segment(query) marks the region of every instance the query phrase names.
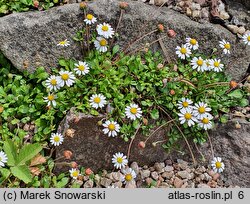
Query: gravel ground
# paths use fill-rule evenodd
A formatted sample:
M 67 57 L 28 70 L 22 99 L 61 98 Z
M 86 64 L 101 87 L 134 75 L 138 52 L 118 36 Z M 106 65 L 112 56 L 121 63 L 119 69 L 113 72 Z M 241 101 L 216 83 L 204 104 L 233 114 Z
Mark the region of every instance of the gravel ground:
M 149 167 L 147 166 L 139 167 L 137 163 L 133 162 L 129 167 L 133 169 L 137 175 L 134 181 L 128 184 L 124 184 L 121 182 L 122 174 L 120 171 L 107 172 L 105 169 L 100 174 L 96 174 L 91 180 L 89 176 L 84 176 L 75 182 L 77 182 L 85 188 L 91 188 L 95 187 L 102 188 L 108 188 L 112 187 L 117 188 L 176 188 L 225 188 L 240 187 L 238 186 L 225 186 L 223 179 L 223 173 L 221 175 L 212 171 L 210 167 L 200 166 L 195 167 L 187 162 L 182 160 L 177 160 L 177 162 L 173 162 L 170 160 L 166 160 L 165 162 L 159 163 L 155 163 L 154 166 Z

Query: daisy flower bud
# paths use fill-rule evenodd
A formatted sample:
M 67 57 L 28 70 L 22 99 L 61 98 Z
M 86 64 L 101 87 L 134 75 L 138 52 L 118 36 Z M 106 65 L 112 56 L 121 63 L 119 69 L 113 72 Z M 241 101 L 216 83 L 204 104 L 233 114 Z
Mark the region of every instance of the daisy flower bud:
M 39 7 L 39 1 L 35 0 L 33 2 L 34 7 L 37 8 Z
M 148 125 L 148 120 L 145 118 L 143 118 L 143 123 L 144 125 Z
M 164 26 L 162 24 L 158 24 L 158 29 L 161 33 L 162 32 L 164 31 Z
M 167 33 L 168 37 L 173 38 L 175 38 L 177 34 L 174 30 L 171 29 L 167 31 Z
M 70 150 L 65 150 L 63 153 L 64 157 L 67 159 L 71 159 L 71 158 L 73 154 Z
M 127 9 L 128 7 L 128 3 L 126 2 L 120 2 L 119 7 L 122 9 Z
M 75 162 L 71 162 L 71 167 L 73 168 L 77 168 L 78 166 L 79 165 Z
M 240 129 L 241 127 L 241 126 L 238 121 L 237 121 L 235 125 L 236 130 L 237 129 Z
M 231 82 L 230 80 L 229 86 L 230 84 L 230 88 L 234 89 L 235 88 L 239 85 L 238 84 L 237 82 L 232 80 Z
M 141 148 L 143 148 L 144 150 L 145 146 L 145 142 L 141 141 L 138 143 L 138 147 Z
M 93 171 L 89 168 L 87 168 L 85 171 L 86 176 L 87 175 L 89 175 L 93 174 Z
M 175 95 L 175 91 L 173 89 L 171 90 L 170 91 L 170 95 Z
M 0 113 L 2 113 L 4 111 L 4 107 L 0 106 Z
M 87 3 L 85 2 L 81 2 L 80 5 L 79 5 L 82 10 L 86 9 L 87 7 Z

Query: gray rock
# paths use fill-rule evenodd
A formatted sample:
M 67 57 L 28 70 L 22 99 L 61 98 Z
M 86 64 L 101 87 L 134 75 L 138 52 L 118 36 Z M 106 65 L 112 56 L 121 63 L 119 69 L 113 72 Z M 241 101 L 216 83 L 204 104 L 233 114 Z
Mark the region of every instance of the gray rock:
M 151 176 L 154 180 L 158 180 L 159 176 L 157 172 L 155 171 L 153 172 L 151 172 Z
M 160 188 L 169 188 L 170 186 L 168 183 L 164 182 L 163 181 L 159 187 Z
M 69 4 L 62 6 L 53 8 L 43 12 L 36 12 L 14 13 L 0 18 L 0 49 L 7 58 L 20 70 L 26 69 L 33 72 L 39 66 L 43 66 L 49 71 L 51 67 L 58 67 L 58 58 L 62 57 L 80 60 L 83 56 L 79 45 L 71 39 L 75 34 L 83 25 L 83 13 L 79 8 L 79 4 Z M 158 23 L 162 23 L 166 28 L 174 28 L 177 33 L 176 39 L 163 39 L 164 43 L 170 58 L 172 59 L 176 58 L 175 50 L 176 46 L 184 43 L 185 37 L 191 36 L 195 38 L 199 41 L 201 53 L 210 54 L 213 48 L 218 46 L 218 41 L 224 39 L 231 42 L 234 49 L 230 57 L 226 56 L 222 57 L 223 62 L 227 65 L 225 71 L 235 79 L 240 79 L 245 73 L 248 67 L 250 55 L 249 48 L 246 49 L 243 43 L 236 40 L 236 36 L 220 25 L 215 25 L 205 22 L 202 24 L 193 21 L 184 15 L 164 7 L 156 9 L 154 7 L 138 1 L 129 1 L 129 8 L 123 18 L 119 30 L 119 43 L 122 47 L 126 46 L 131 39 L 135 39 L 142 34 L 152 31 Z M 120 11 L 117 0 L 100 0 L 88 3 L 88 12 L 92 13 L 102 22 L 108 22 L 115 28 L 118 16 Z M 148 42 L 152 42 L 159 37 L 156 33 L 143 39 L 141 43 L 131 48 L 132 50 Z M 58 42 L 67 38 L 70 40 L 71 46 L 62 49 L 56 46 Z M 151 47 L 153 51 L 160 50 L 159 45 L 156 43 Z
M 160 175 L 164 178 L 169 179 L 173 177 L 174 173 L 174 171 L 171 171 L 167 172 L 162 173 L 162 175 Z
M 183 184 L 184 183 L 183 180 L 177 177 L 174 179 L 174 186 L 177 188 L 181 188 L 181 187 Z
M 169 172 L 174 170 L 175 169 L 171 166 L 167 166 L 163 169 L 167 172 Z
M 186 171 L 180 171 L 176 173 L 178 174 L 177 175 L 183 179 L 191 179 L 191 175 Z
M 225 185 L 238 185 L 242 187 L 250 187 L 250 180 L 246 178 L 250 178 L 250 156 L 249 158 L 250 152 L 250 123 L 242 119 L 237 119 L 237 120 L 234 119 L 225 124 L 221 124 L 214 130 L 210 132 L 210 136 L 212 141 L 215 156 L 221 157 L 225 165 L 225 171 L 221 175 L 224 177 Z M 211 151 L 207 143 L 202 146 L 201 150 L 207 159 L 206 163 L 212 161 L 212 156 Z M 236 120 L 240 123 L 241 128 L 236 130 L 235 125 Z
M 121 181 L 123 175 L 121 174 L 123 173 L 117 172 L 113 172 L 111 173 L 110 174 L 110 179 L 114 182 Z
M 107 187 L 111 185 L 112 181 L 111 179 L 105 178 L 101 178 L 100 185 L 101 185 L 107 188 Z
M 197 188 L 209 188 L 211 187 L 206 184 L 202 183 L 200 184 L 199 185 L 198 183 Z
M 137 175 L 139 172 L 139 167 L 137 162 L 133 162 L 130 166 L 130 168 L 132 168 L 135 172 Z
M 68 128 L 72 128 L 75 130 L 75 134 L 73 138 L 69 137 L 65 137 L 64 143 L 58 147 L 57 152 L 57 157 L 63 156 L 63 151 L 68 150 L 72 151 L 74 156 L 72 159 L 82 166 L 91 166 L 91 168 L 95 173 L 99 170 L 106 169 L 110 170 L 114 168 L 112 162 L 112 156 L 117 152 L 122 152 L 127 155 L 127 153 L 129 142 L 125 142 L 122 138 L 111 138 L 104 135 L 101 128 L 96 123 L 105 117 L 101 115 L 96 117 L 89 115 L 85 115 L 81 113 L 74 113 L 74 109 L 71 109 L 65 118 L 61 123 L 59 129 L 58 127 L 58 132 L 64 134 Z M 138 149 L 138 143 L 146 138 L 142 134 L 138 134 L 133 143 L 131 147 L 130 157 L 130 161 L 137 161 L 141 165 L 148 164 L 152 164 L 156 162 L 163 161 L 167 158 L 167 154 L 164 150 L 160 145 L 156 147 L 148 145 L 145 149 Z M 156 140 L 163 140 L 166 138 L 164 128 L 161 132 L 160 130 L 157 135 L 148 141 L 149 144 Z M 57 172 L 64 170 L 62 166 L 57 166 Z M 75 124 L 74 120 L 75 117 L 78 117 L 79 121 Z M 104 171 L 103 176 L 108 173 Z
M 187 162 L 180 159 L 177 159 L 177 162 L 179 166 L 182 170 L 186 170 L 188 166 L 188 163 Z
M 150 175 L 150 171 L 148 170 L 143 170 L 139 173 L 141 174 L 141 178 L 144 179 L 149 177 Z
M 93 188 L 94 184 L 93 180 L 89 180 L 84 183 L 84 188 Z
M 164 170 L 165 165 L 162 161 L 162 163 L 155 163 L 154 167 L 155 169 L 158 173 L 162 173 Z

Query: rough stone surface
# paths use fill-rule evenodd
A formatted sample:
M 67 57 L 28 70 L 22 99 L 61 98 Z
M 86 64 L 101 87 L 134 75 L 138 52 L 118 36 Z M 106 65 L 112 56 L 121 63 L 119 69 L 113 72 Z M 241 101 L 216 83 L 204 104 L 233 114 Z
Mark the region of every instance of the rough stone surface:
M 79 4 L 70 4 L 50 9 L 49 11 L 37 12 L 16 13 L 0 18 L 0 49 L 4 54 L 17 68 L 21 70 L 26 68 L 30 71 L 34 71 L 37 66 L 44 66 L 49 72 L 49 68 L 58 66 L 57 61 L 59 57 L 74 58 L 79 61 L 82 57 L 80 46 L 71 39 L 83 23 L 83 16 L 82 12 L 79 8 Z M 249 64 L 250 54 L 249 49 L 244 46 L 242 42 L 238 42 L 235 35 L 231 33 L 225 28 L 219 25 L 214 25 L 207 22 L 201 23 L 195 22 L 184 15 L 164 7 L 157 9 L 153 6 L 148 5 L 138 1 L 129 1 L 129 8 L 123 18 L 119 30 L 119 44 L 123 46 L 132 40 L 156 28 L 158 23 L 162 23 L 166 29 L 174 29 L 177 33 L 177 37 L 173 39 L 163 39 L 166 49 L 172 59 L 176 57 L 174 50 L 177 45 L 184 43 L 185 37 L 191 36 L 197 39 L 200 44 L 200 51 L 207 54 L 211 53 L 213 47 L 218 47 L 218 41 L 224 39 L 231 42 L 233 49 L 230 57 L 226 56 L 222 58 L 224 63 L 227 65 L 226 72 L 232 75 L 236 79 L 240 79 L 245 73 Z M 102 22 L 108 22 L 115 27 L 119 17 L 120 10 L 117 1 L 113 0 L 101 0 L 88 3 L 88 12 L 93 13 Z M 67 38 L 70 39 L 71 46 L 63 49 L 56 46 L 58 42 Z M 156 33 L 142 40 L 142 44 L 153 41 L 158 38 Z M 157 43 L 152 46 L 152 50 L 159 50 L 159 46 Z
M 227 185 L 238 185 L 242 187 L 250 187 L 250 156 L 249 158 L 250 152 L 250 126 L 249 122 L 242 120 L 234 120 L 222 125 L 221 125 L 215 130 L 211 133 L 211 137 L 215 156 L 222 157 L 225 165 L 225 170 L 222 175 L 226 179 L 224 179 Z M 211 151 L 207 144 L 202 147 L 201 150 L 208 161 L 212 159 Z M 241 129 L 236 129 L 235 126 L 236 121 L 238 121 L 241 125 Z
M 128 147 L 130 142 L 126 142 L 121 138 L 117 137 L 115 138 L 111 138 L 106 135 L 104 135 L 102 131 L 103 127 L 102 126 L 98 126 L 97 122 L 104 118 L 104 116 L 95 117 L 91 116 L 87 116 L 82 114 L 73 114 L 73 108 L 62 122 L 58 130 L 58 131 L 64 134 L 69 128 L 75 130 L 74 137 L 65 137 L 64 143 L 57 148 L 57 157 L 63 156 L 63 151 L 67 149 L 73 152 L 72 161 L 76 161 L 80 164 L 86 167 L 91 167 L 92 170 L 96 172 L 97 170 L 106 169 L 113 169 L 113 165 L 111 161 L 113 154 L 118 152 L 122 152 L 127 155 Z M 139 165 L 148 165 L 153 164 L 158 161 L 164 161 L 168 156 L 166 152 L 162 148 L 159 144 L 155 148 L 151 143 L 155 141 L 160 141 L 166 139 L 165 131 L 166 130 L 162 129 L 157 136 L 151 138 L 147 141 L 146 148 L 142 149 L 138 147 L 139 141 L 147 139 L 142 135 L 138 134 L 133 142 L 131 147 L 131 151 L 129 160 L 138 162 Z M 74 118 L 78 118 L 79 121 L 76 124 Z

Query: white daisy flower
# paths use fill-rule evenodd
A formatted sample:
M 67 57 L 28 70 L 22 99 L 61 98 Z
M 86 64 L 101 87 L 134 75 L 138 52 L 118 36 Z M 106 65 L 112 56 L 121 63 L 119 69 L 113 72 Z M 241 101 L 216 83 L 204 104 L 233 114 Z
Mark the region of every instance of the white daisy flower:
M 231 45 L 228 41 L 227 43 L 224 39 L 221 41 L 219 41 L 219 45 L 222 49 L 223 47 L 223 53 L 226 54 L 230 54 L 230 51 Z
M 50 91 L 54 91 L 52 90 L 56 91 L 59 90 L 61 86 L 60 85 L 59 83 L 60 79 L 58 76 L 53 75 L 49 77 L 45 82 L 45 84 Z
M 217 173 L 218 172 L 219 173 L 223 172 L 223 171 L 225 167 L 224 163 L 222 162 L 220 161 L 222 161 L 220 157 L 214 157 L 211 163 L 211 167 L 212 166 L 214 172 Z
M 96 48 L 99 52 L 106 52 L 107 51 L 107 47 L 108 43 L 106 39 L 102 37 L 97 37 L 95 41 L 94 40 L 94 44 Z
M 128 163 L 127 156 L 122 153 L 118 152 L 119 153 L 114 154 L 112 159 L 112 163 L 113 163 L 115 168 L 120 169 L 125 167 Z
M 44 97 L 44 101 L 48 103 L 47 107 L 48 106 L 49 106 L 53 105 L 51 106 L 56 107 L 56 101 L 54 100 L 58 97 L 56 95 L 48 93 L 50 94 L 46 97 Z
M 212 70 L 211 69 L 210 59 L 205 59 L 204 62 L 206 65 L 206 70 L 208 71 Z
M 80 176 L 81 175 L 79 170 L 74 168 L 71 168 L 73 169 L 69 170 L 70 175 L 73 179 L 77 179 L 79 175 Z
M 192 53 L 191 54 L 191 50 L 186 46 L 188 45 L 182 45 L 181 47 L 179 46 L 176 47 L 176 53 L 178 56 L 178 57 L 182 59 L 189 58 Z
M 73 73 L 68 71 L 63 71 L 63 70 L 59 72 L 60 77 L 59 75 L 60 82 L 59 80 L 60 87 L 61 86 L 63 87 L 66 83 L 66 86 L 70 87 L 74 82 L 75 84 L 75 79 L 76 79 Z
M 198 123 L 198 126 L 206 130 L 207 130 L 212 128 L 212 124 L 211 119 L 212 121 L 213 117 L 211 114 L 207 113 L 204 117 L 202 117 Z
M 136 178 L 136 174 L 134 170 L 131 168 L 124 168 L 120 171 L 125 175 L 122 176 L 121 181 L 125 183 L 125 184 L 130 182 L 134 180 Z
M 187 39 L 186 37 L 186 44 L 190 49 L 197 50 L 199 46 L 197 40 L 193 38 L 188 37 Z
M 66 39 L 65 40 L 58 43 L 57 46 L 66 47 L 70 45 L 69 41 Z
M 120 125 L 116 122 L 107 120 L 104 124 L 103 123 L 104 128 L 103 130 L 104 134 L 108 134 L 109 138 L 110 136 L 114 137 L 117 136 L 117 132 L 121 131 L 120 130 Z
M 94 24 L 97 20 L 92 14 L 87 14 L 86 17 L 87 18 L 83 21 L 88 25 Z
M 6 164 L 8 159 L 6 154 L 2 151 L 0 151 L 0 166 L 3 167 L 5 166 L 5 162 Z
M 206 117 L 207 113 L 207 112 L 211 111 L 211 108 L 207 107 L 208 105 L 206 103 L 202 102 L 199 102 L 195 104 L 193 108 L 193 112 L 194 116 L 198 118 L 199 119 L 204 118 L 202 117 Z
M 73 70 L 77 73 L 76 74 L 80 76 L 80 75 L 84 75 L 88 73 L 89 71 L 89 67 L 87 63 L 85 62 L 79 61 L 77 65 L 77 62 L 75 65 L 75 69 Z
M 131 104 L 125 108 L 125 113 L 127 117 L 128 118 L 132 120 L 135 120 L 137 118 L 141 118 L 142 114 L 141 108 L 138 108 L 140 107 L 136 104 Z
M 197 69 L 197 71 L 202 71 L 203 73 L 206 69 L 207 71 L 207 66 L 204 60 L 200 57 L 199 58 L 195 57 L 191 60 L 191 64 L 193 69 Z
M 64 140 L 64 138 L 62 134 L 58 133 L 52 133 L 50 139 L 51 144 L 55 146 L 59 146 Z
M 178 100 L 178 104 L 176 105 L 178 105 L 178 109 L 182 109 L 185 108 L 183 109 L 190 108 L 192 107 L 190 106 L 193 102 L 193 101 L 187 98 L 182 98 L 179 102 Z
M 96 109 L 99 108 L 105 107 L 103 106 L 107 103 L 106 98 L 106 97 L 101 94 L 95 94 L 91 96 L 89 101 L 91 106 Z
M 97 25 L 97 29 L 96 27 L 98 34 L 98 35 L 102 36 L 108 39 L 108 38 L 112 38 L 112 34 L 113 36 L 114 34 L 113 28 L 109 25 L 110 24 L 105 23 Z
M 211 59 L 210 62 L 210 69 L 216 71 L 214 72 L 218 72 L 222 71 L 222 70 L 224 66 L 221 62 L 221 60 L 220 59 L 216 60 L 218 59 Z
M 250 33 L 245 33 L 247 34 L 244 34 L 242 38 L 243 38 L 243 42 L 247 45 L 250 45 Z
M 184 110 L 184 108 L 179 111 L 182 113 L 178 113 L 179 117 L 180 123 L 183 124 L 186 122 L 187 122 L 188 126 L 191 126 L 195 124 L 195 122 L 199 122 L 198 121 L 195 116 L 194 116 L 191 108 L 185 108 Z

